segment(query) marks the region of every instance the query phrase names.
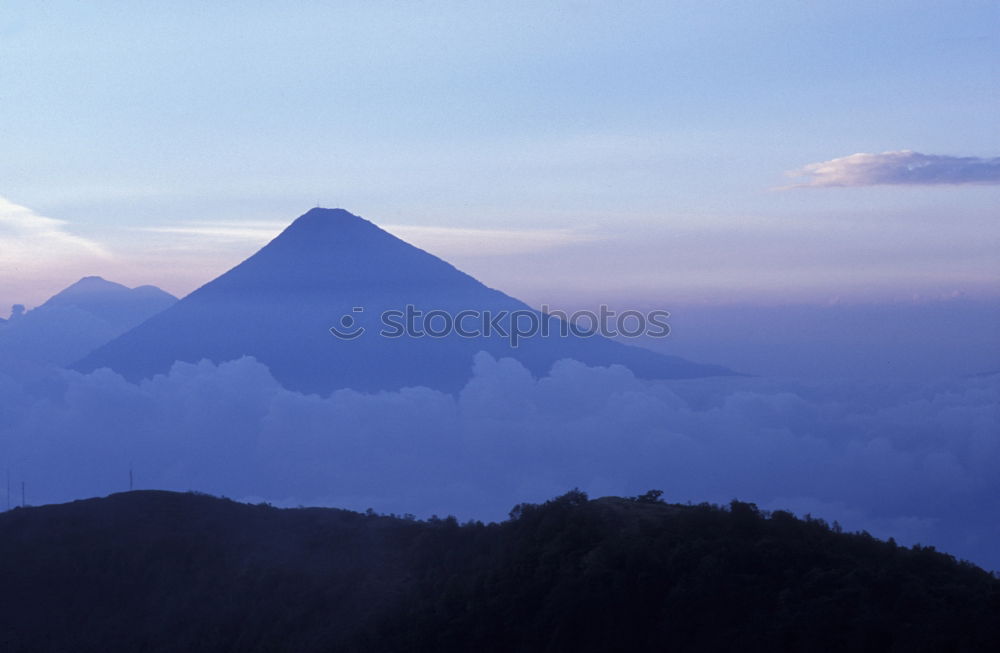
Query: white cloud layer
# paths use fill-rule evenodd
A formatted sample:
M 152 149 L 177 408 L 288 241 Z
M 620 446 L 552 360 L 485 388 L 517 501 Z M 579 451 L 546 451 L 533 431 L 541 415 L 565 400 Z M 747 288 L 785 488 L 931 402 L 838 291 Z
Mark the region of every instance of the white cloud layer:
M 784 188 L 825 187 L 848 187 L 882 185 L 923 185 L 1000 184 L 1000 158 L 961 157 L 924 154 L 908 150 L 879 153 L 858 153 L 832 160 L 809 164 L 800 169 L 787 173 L 792 177 L 805 177 L 805 181 Z
M 0 465 L 10 468 L 16 488 L 25 479 L 29 504 L 59 501 L 127 489 L 129 466 L 134 468 L 138 487 L 205 491 L 245 499 L 265 499 L 282 505 L 321 504 L 363 509 L 497 519 L 518 502 L 542 500 L 577 486 L 593 494 L 636 494 L 651 488 L 663 489 L 669 501 L 727 501 L 735 496 L 770 508 L 789 507 L 907 543 L 921 541 L 999 569 L 1000 507 L 1000 375 L 919 384 L 853 383 L 800 384 L 741 378 L 652 383 L 639 381 L 624 367 L 589 368 L 569 360 L 558 363 L 547 378 L 535 379 L 517 362 L 478 355 L 471 382 L 456 396 L 421 388 L 369 395 L 344 389 L 327 398 L 303 395 L 280 388 L 264 366 L 249 358 L 219 365 L 177 363 L 170 374 L 135 385 L 106 370 L 87 375 L 65 372 L 29 388 L 0 374 Z

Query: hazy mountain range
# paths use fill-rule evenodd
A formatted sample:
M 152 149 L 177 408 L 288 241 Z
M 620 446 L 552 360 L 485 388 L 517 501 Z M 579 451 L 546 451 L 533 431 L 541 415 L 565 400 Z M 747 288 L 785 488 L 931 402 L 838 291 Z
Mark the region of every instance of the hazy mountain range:
M 156 287 L 147 285 L 131 289 L 123 285 L 92 276 L 83 278 L 52 297 L 40 306 L 24 313 L 14 312 L 10 318 L 0 325 L 0 371 L 17 371 L 25 373 L 52 365 L 66 367 L 92 350 L 134 327 L 175 303 L 177 298 Z

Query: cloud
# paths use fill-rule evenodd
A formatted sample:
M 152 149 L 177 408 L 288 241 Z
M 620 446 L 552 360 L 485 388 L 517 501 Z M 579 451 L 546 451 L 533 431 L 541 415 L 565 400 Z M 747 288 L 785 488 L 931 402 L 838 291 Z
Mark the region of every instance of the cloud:
M 111 257 L 107 250 L 97 243 L 69 232 L 65 221 L 42 216 L 27 208 L 0 197 L 0 302 L 6 304 L 15 301 L 31 304 L 44 298 L 82 276 L 95 273 L 94 266 L 107 262 Z
M 406 225 L 385 225 L 385 230 L 406 241 L 439 256 L 447 258 L 453 256 L 497 256 L 544 251 L 569 245 L 597 241 L 599 237 L 570 229 L 535 229 L 529 230 L 461 228 Z
M 942 155 L 930 155 L 907 150 L 878 153 L 859 153 L 827 161 L 809 164 L 800 169 L 787 173 L 792 177 L 804 177 L 808 180 L 783 188 L 832 187 L 848 187 L 882 185 L 919 185 L 1000 184 L 1000 158 L 958 157 Z
M 42 216 L 25 207 L 13 203 L 0 196 L 0 249 L 3 253 L 0 263 L 6 270 L 21 265 L 33 264 L 38 267 L 57 261 L 68 255 L 82 255 L 106 258 L 109 254 L 97 243 L 69 233 L 66 229 L 67 222 Z
M 408 242 L 440 256 L 496 256 L 543 251 L 568 245 L 598 240 L 597 236 L 572 229 L 486 229 L 412 225 L 378 225 L 383 229 Z M 243 221 L 239 222 L 190 222 L 167 226 L 140 227 L 136 231 L 178 239 L 187 247 L 195 240 L 200 247 L 225 247 L 242 242 L 263 245 L 279 234 L 288 223 L 264 221 Z
M 264 221 L 247 221 L 243 222 L 195 222 L 183 223 L 172 226 L 137 227 L 137 231 L 183 237 L 193 237 L 200 240 L 227 241 L 250 241 L 256 243 L 263 244 L 274 238 L 288 225 L 284 222 Z
M 669 500 L 726 502 L 735 497 L 769 508 L 790 508 L 907 543 L 919 541 L 1000 569 L 996 545 L 1000 532 L 995 516 L 1000 508 L 1000 413 L 1000 375 L 919 383 L 852 382 L 795 384 L 764 379 L 736 378 L 643 382 L 623 367 L 593 368 L 568 360 L 557 363 L 547 377 L 535 378 L 516 361 L 477 355 L 469 384 L 456 396 L 419 387 L 370 395 L 344 389 L 326 397 L 290 392 L 276 383 L 265 366 L 248 358 L 218 365 L 177 363 L 170 373 L 135 385 L 104 369 L 88 375 L 61 371 L 47 382 L 24 386 L 0 375 L 0 450 L 15 482 L 26 480 L 29 503 L 61 501 L 126 489 L 130 465 L 140 488 L 195 489 L 238 498 L 259 498 L 281 505 L 315 504 L 419 514 L 455 514 L 461 518 L 499 519 L 517 502 L 540 501 L 577 486 L 594 495 L 635 494 L 659 487 Z

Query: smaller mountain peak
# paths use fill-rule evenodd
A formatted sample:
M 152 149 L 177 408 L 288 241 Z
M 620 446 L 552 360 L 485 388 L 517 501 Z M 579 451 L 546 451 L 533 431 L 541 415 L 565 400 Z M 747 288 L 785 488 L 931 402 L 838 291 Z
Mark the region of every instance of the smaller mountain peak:
M 123 289 L 127 290 L 126 286 L 106 280 L 102 277 L 96 276 L 86 276 L 69 286 L 58 294 L 61 295 L 66 293 L 83 292 L 116 291 Z
M 99 276 L 86 276 L 61 291 L 47 300 L 42 306 L 71 305 L 80 305 L 94 301 L 103 301 L 116 298 L 122 299 L 130 295 L 131 291 L 127 286 L 107 280 Z
M 308 211 L 302 217 L 313 215 L 320 215 L 333 216 L 338 215 L 358 219 L 362 219 L 356 215 L 351 213 L 345 209 L 337 207 L 335 208 L 316 206 Z
M 105 285 L 119 285 L 108 281 L 100 276 L 92 275 L 83 277 L 73 285 L 75 286 L 88 285 L 92 286 Z

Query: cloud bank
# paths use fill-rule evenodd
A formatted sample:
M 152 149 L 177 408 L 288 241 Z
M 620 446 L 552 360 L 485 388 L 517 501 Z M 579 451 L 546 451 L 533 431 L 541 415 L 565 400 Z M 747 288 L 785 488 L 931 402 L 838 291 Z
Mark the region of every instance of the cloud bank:
M 19 480 L 25 480 L 28 503 L 41 504 L 128 489 L 128 468 L 134 469 L 138 487 L 204 491 L 247 500 L 267 500 L 280 505 L 315 504 L 423 515 L 454 514 L 461 518 L 499 519 L 517 502 L 542 500 L 577 486 L 594 495 L 640 493 L 653 487 L 665 490 L 667 500 L 725 502 L 736 496 L 768 508 L 788 507 L 906 543 L 921 542 L 999 569 L 1000 511 L 1000 379 L 999 375 L 919 384 L 845 383 L 790 384 L 762 379 L 711 379 L 651 383 L 638 380 L 625 367 L 589 368 L 570 360 L 557 363 L 548 376 L 536 380 L 517 361 L 478 355 L 472 380 L 457 396 L 420 388 L 371 395 L 343 389 L 326 398 L 287 391 L 275 382 L 266 367 L 249 358 L 222 364 L 176 364 L 170 374 L 135 385 L 104 369 L 85 376 L 67 371 L 27 386 L 0 375 L 0 464 L 10 469 L 19 502 Z
M 924 154 L 908 150 L 884 152 L 879 154 L 859 153 L 827 161 L 809 164 L 800 169 L 787 173 L 793 177 L 806 177 L 805 181 L 784 188 L 829 187 L 850 187 L 880 185 L 1000 184 L 1000 158 L 961 157 Z

